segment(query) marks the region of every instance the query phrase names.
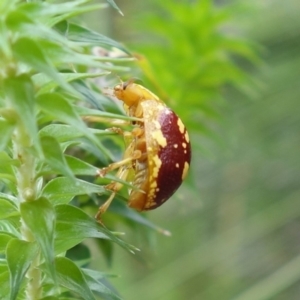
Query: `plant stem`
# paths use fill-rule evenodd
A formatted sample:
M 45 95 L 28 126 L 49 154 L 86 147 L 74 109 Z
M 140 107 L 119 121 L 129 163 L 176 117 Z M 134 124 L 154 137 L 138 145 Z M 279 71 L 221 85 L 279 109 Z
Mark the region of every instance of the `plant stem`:
M 29 151 L 31 144 L 31 140 L 21 123 L 19 124 L 15 131 L 13 142 L 14 158 L 19 160 L 20 164 L 16 173 L 17 183 L 17 187 L 19 202 L 31 201 L 35 200 L 37 195 L 35 175 L 35 158 L 31 151 Z M 26 295 L 28 300 L 36 300 L 42 297 L 41 278 L 41 272 L 38 267 L 40 263 L 40 255 L 37 255 L 34 259 L 26 275 L 28 282 L 26 289 Z M 29 242 L 34 242 L 35 238 L 31 231 L 27 226 L 21 217 L 21 234 L 23 239 Z
M 42 275 L 40 270 L 38 267 L 40 263 L 40 255 L 37 255 L 32 262 L 30 267 L 27 272 L 26 276 L 28 280 L 28 283 L 26 288 L 26 292 L 27 300 L 36 300 L 41 298 L 42 294 L 41 277 Z M 23 238 L 27 241 L 31 241 L 31 242 L 35 240 L 32 234 L 32 233 L 23 221 L 22 219 L 21 222 L 21 233 Z

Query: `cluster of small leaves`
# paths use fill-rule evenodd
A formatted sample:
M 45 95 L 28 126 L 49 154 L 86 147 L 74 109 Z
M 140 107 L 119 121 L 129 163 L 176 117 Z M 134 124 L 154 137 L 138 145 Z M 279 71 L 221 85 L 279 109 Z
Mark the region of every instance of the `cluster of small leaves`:
M 217 4 L 212 0 L 192 1 L 188 0 L 176 1 L 158 1 L 147 3 L 152 9 L 143 9 L 133 23 L 134 27 L 143 28 L 143 35 L 132 48 L 143 54 L 139 61 L 145 75 L 147 84 L 154 87 L 161 98 L 165 100 L 176 111 L 180 111 L 180 115 L 189 129 L 207 135 L 211 138 L 216 134 L 210 129 L 209 120 L 215 125 L 215 120 L 220 118 L 223 114 L 218 112 L 218 106 L 223 106 L 222 89 L 228 85 L 234 86 L 238 89 L 249 92 L 249 74 L 245 72 L 238 62 L 249 63 L 258 63 L 257 46 L 252 42 L 243 38 L 235 25 L 234 21 L 244 8 L 237 4 Z M 154 10 L 158 13 L 148 13 Z M 151 61 L 151 66 L 147 61 Z
M 112 241 L 132 253 L 135 248 L 119 239 L 116 235 L 99 224 L 83 210 L 70 204 L 74 197 L 82 195 L 102 194 L 106 192 L 102 185 L 92 183 L 97 171 L 97 167 L 71 154 L 82 151 L 89 151 L 96 157 L 101 165 L 105 165 L 114 157 L 103 143 L 111 134 L 103 129 L 89 128 L 82 118 L 90 115 L 99 118 L 126 118 L 126 117 L 100 110 L 107 101 L 94 84 L 85 79 L 103 76 L 112 71 L 126 71 L 127 68 L 115 65 L 128 58 L 116 58 L 93 56 L 90 50 L 94 45 L 110 51 L 115 48 L 129 54 L 121 44 L 87 28 L 72 22 L 71 18 L 86 12 L 104 8 L 107 4 L 89 4 L 88 0 L 67 1 L 63 3 L 55 3 L 43 1 L 27 2 L 15 0 L 2 0 L 0 4 L 0 128 L 1 135 L 0 152 L 0 299 L 71 299 L 74 294 L 84 299 L 95 299 L 96 295 L 111 300 L 120 298 L 102 283 L 104 273 L 81 268 L 79 263 L 74 262 L 65 256 L 65 252 L 89 237 Z M 126 206 L 119 204 L 118 212 L 123 211 L 123 215 L 136 222 L 155 227 L 146 220 L 133 212 L 129 215 Z M 116 8 L 115 2 L 111 0 L 107 2 Z M 79 106 L 78 101 L 85 102 L 86 106 Z M 90 67 L 101 71 L 91 72 Z

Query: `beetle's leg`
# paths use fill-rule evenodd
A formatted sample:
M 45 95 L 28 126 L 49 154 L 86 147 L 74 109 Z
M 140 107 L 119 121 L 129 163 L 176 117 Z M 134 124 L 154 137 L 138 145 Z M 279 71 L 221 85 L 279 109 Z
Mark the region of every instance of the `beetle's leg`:
M 109 165 L 108 166 L 98 170 L 97 173 L 98 176 L 103 177 L 109 172 L 113 170 L 117 169 L 125 165 L 130 163 L 132 161 L 140 158 L 142 154 L 140 150 L 136 150 L 134 151 L 133 151 L 132 155 L 121 160 L 122 161 L 115 162 Z
M 112 128 L 108 128 L 104 130 L 108 131 L 124 136 L 126 133 L 124 130 L 119 127 L 110 127 Z
M 95 219 L 100 220 L 102 214 L 107 210 L 115 196 L 116 196 L 116 194 L 123 186 L 123 184 L 119 182 L 113 182 L 106 186 L 106 188 L 112 191 L 112 193 L 108 199 L 106 200 L 104 204 L 100 206 L 96 215 L 95 214 Z M 126 180 L 130 170 L 130 168 L 126 167 L 123 166 L 123 167 L 119 169 L 116 175 L 116 177 L 117 177 L 122 180 Z
M 138 127 L 134 128 L 131 132 L 124 131 L 119 128 L 114 127 L 109 130 L 124 135 L 125 144 L 128 144 L 124 154 L 124 158 L 120 161 L 112 163 L 106 167 L 101 169 L 97 172 L 99 176 L 103 177 L 109 172 L 116 169 L 119 169 L 115 177 L 125 181 L 128 177 L 129 173 L 135 168 L 136 164 L 134 161 L 141 160 L 145 160 L 145 154 L 144 150 L 145 146 L 141 146 L 141 144 L 145 145 L 144 129 Z M 123 184 L 119 182 L 112 182 L 106 186 L 106 189 L 110 190 L 113 192 L 103 205 L 99 207 L 98 211 L 95 217 L 99 222 L 102 214 L 106 211 L 116 195 L 116 194 L 123 186 Z
M 122 180 L 126 180 L 127 177 L 129 173 L 132 168 L 132 161 L 137 159 L 141 157 L 142 154 L 140 150 L 134 150 L 134 142 L 130 143 L 125 152 L 123 160 L 111 164 L 107 167 L 101 169 L 97 172 L 99 176 L 104 177 L 107 173 L 108 172 L 113 170 L 119 168 L 118 173 L 117 171 L 116 177 Z M 118 182 L 113 182 L 108 185 L 107 186 L 106 188 L 112 191 L 112 193 L 108 199 L 106 201 L 99 209 L 95 217 L 99 221 L 102 213 L 103 214 L 107 209 L 111 203 L 115 196 L 118 191 L 122 188 L 123 184 Z
M 137 141 L 132 139 L 134 138 L 132 137 L 137 137 L 143 134 L 143 130 L 140 128 L 135 128 L 130 132 L 121 132 L 122 130 L 118 128 L 112 128 L 112 130 L 117 131 L 122 134 L 123 134 L 124 138 L 126 141 L 130 141 L 131 139 L 131 143 L 128 142 L 129 144 L 124 154 L 124 158 L 120 161 L 119 162 L 115 162 L 109 165 L 108 166 L 98 170 L 97 173 L 100 177 L 104 177 L 107 173 L 118 168 L 122 166 L 130 163 L 134 160 L 135 160 L 139 159 L 142 155 L 142 151 L 138 149 L 139 150 L 135 150 L 136 148 Z
M 108 128 L 105 130 L 124 136 L 125 139 L 129 138 L 133 139 L 133 138 L 141 136 L 144 132 L 144 130 L 142 128 L 138 127 L 133 128 L 133 130 L 131 131 L 125 131 L 122 129 L 118 127 L 110 127 L 112 128 Z
M 97 116 L 83 116 L 82 118 L 85 122 L 96 123 L 106 123 L 121 126 L 126 126 L 131 124 L 131 122 L 126 120 L 117 119 L 101 117 Z
M 113 192 L 103 205 L 100 206 L 95 216 L 95 219 L 101 222 L 101 216 L 107 209 L 111 203 L 114 198 L 116 194 L 116 192 Z

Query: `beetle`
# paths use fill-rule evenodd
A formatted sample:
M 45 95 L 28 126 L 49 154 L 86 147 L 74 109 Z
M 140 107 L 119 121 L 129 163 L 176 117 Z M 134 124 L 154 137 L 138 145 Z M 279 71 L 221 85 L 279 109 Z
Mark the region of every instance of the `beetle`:
M 138 118 L 140 121 L 131 121 L 135 128 L 130 132 L 124 132 L 118 129 L 112 129 L 123 134 L 126 146 L 125 152 L 122 160 L 111 164 L 104 168 L 99 170 L 98 175 L 104 177 L 106 173 L 115 169 L 119 169 L 116 175 L 119 179 L 129 181 L 134 188 L 129 192 L 128 206 L 134 208 L 139 211 L 150 210 L 157 208 L 170 198 L 179 187 L 187 175 L 191 159 L 191 149 L 189 137 L 187 130 L 180 118 L 161 100 L 153 93 L 141 85 L 137 84 L 132 81 L 128 81 L 117 85 L 114 88 L 113 93 L 116 98 L 124 102 L 124 110 L 128 116 Z M 119 182 L 113 182 L 105 187 L 113 192 L 108 199 L 99 209 L 96 218 L 100 219 L 101 214 L 106 211 L 117 192 L 122 188 L 123 184 Z

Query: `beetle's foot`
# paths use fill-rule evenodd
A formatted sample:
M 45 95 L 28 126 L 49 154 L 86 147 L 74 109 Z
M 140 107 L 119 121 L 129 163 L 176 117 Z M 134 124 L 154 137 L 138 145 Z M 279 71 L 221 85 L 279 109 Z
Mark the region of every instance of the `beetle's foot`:
M 98 211 L 95 216 L 96 220 L 101 223 L 101 215 L 106 212 L 106 211 L 114 198 L 116 194 L 114 191 L 110 196 L 106 202 L 99 207 Z
M 108 167 L 103 167 L 105 168 L 99 169 L 97 171 L 97 175 L 102 178 L 106 175 L 109 171 Z
M 144 129 L 137 127 L 136 127 L 131 131 L 131 135 L 133 135 L 135 137 L 139 137 L 143 135 L 144 133 Z
M 101 217 L 104 212 L 104 211 L 101 210 L 101 207 L 99 207 L 99 208 L 96 215 L 95 216 L 96 221 L 101 225 L 105 227 L 102 221 Z
M 107 184 L 105 187 L 105 189 L 110 191 L 114 192 L 118 191 L 117 190 L 116 184 L 117 186 L 116 182 L 114 182 Z
M 121 128 L 117 127 L 110 127 L 112 128 L 107 128 L 106 131 L 112 132 L 120 135 L 124 135 L 124 132 Z

